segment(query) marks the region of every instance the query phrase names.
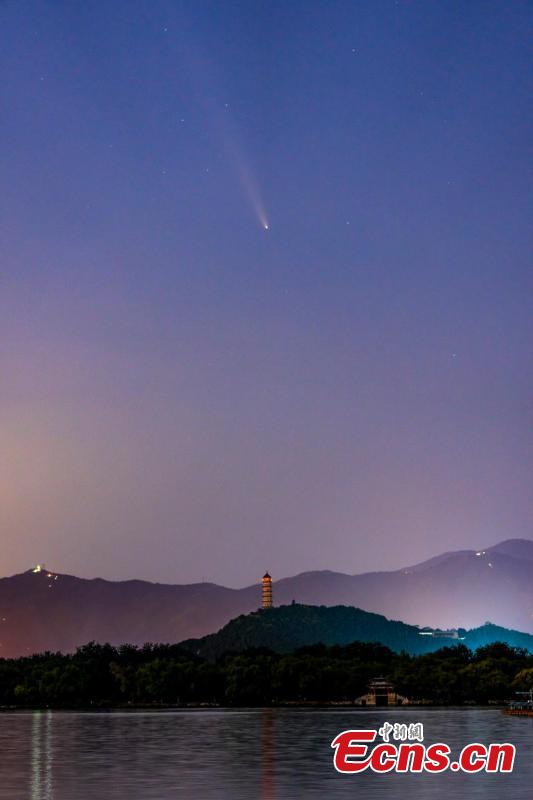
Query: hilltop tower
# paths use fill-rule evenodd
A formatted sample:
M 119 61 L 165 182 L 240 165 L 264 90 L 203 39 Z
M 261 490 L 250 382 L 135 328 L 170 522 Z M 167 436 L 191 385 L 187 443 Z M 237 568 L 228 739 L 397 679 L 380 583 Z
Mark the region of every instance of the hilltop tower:
M 272 607 L 272 579 L 268 572 L 266 572 L 262 579 L 262 605 L 263 609 L 270 608 Z

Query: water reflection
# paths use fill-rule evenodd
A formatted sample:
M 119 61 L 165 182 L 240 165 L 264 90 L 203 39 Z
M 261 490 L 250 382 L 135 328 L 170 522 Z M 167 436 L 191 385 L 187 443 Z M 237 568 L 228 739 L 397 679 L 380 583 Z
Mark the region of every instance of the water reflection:
M 221 800 L 352 800 L 356 796 L 373 800 L 396 800 L 401 797 L 419 800 L 504 800 L 531 800 L 533 771 L 533 719 L 504 716 L 498 709 L 420 709 L 389 708 L 382 710 L 318 709 L 210 710 L 150 712 L 144 711 L 97 713 L 57 712 L 0 712 L 0 800 Z M 331 741 L 342 729 L 378 727 L 385 721 L 422 722 L 427 742 L 447 741 L 455 754 L 468 742 L 513 742 L 518 750 L 513 774 L 393 774 L 378 775 L 368 772 L 355 776 L 338 775 L 333 768 Z
M 262 758 L 261 779 L 261 800 L 275 800 L 274 777 L 274 718 L 273 709 L 268 708 L 261 711 L 261 754 Z
M 52 767 L 53 756 L 52 743 L 52 731 L 53 715 L 51 711 L 35 711 L 32 716 L 31 777 L 31 800 L 53 800 Z

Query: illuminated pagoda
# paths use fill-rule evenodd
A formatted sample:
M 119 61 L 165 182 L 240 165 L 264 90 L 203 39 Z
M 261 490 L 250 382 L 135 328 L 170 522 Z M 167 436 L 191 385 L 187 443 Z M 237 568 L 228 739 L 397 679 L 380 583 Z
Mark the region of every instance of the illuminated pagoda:
M 262 605 L 263 609 L 270 608 L 272 607 L 272 579 L 269 573 L 267 571 L 262 579 Z

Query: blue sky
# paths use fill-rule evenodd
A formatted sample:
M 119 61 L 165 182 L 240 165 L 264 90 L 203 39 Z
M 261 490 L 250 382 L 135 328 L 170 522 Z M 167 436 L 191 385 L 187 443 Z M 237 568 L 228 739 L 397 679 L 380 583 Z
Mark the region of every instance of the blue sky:
M 0 5 L 0 24 L 8 33 L 2 51 L 0 341 L 0 527 L 6 575 L 43 560 L 58 571 L 183 582 L 207 579 L 236 586 L 252 582 L 268 568 L 275 577 L 318 567 L 355 571 L 399 566 L 450 548 L 481 547 L 510 536 L 532 535 L 527 473 L 531 468 L 531 291 L 528 171 L 531 130 L 531 11 L 527 3 L 353 2 L 117 2 L 10 2 Z

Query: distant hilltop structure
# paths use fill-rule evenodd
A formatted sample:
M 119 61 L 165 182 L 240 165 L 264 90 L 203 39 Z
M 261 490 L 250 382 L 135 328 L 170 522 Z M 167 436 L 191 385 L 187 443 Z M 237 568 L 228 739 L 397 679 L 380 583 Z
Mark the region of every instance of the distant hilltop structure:
M 441 638 L 457 640 L 464 640 L 466 632 L 466 630 L 461 628 L 459 629 L 435 629 L 428 627 L 422 627 L 419 631 L 419 635 L 424 636 L 429 636 L 433 638 Z
M 262 579 L 262 608 L 264 609 L 272 607 L 272 579 L 269 573 L 267 571 Z

